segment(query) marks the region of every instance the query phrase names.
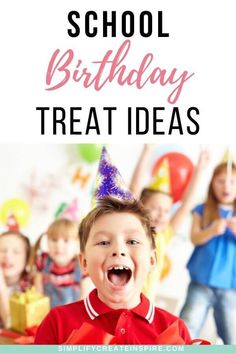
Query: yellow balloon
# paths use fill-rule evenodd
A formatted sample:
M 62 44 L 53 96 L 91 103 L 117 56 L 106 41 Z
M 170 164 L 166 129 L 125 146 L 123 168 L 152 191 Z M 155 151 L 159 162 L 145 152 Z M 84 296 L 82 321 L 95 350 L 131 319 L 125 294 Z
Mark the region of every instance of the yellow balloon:
M 14 198 L 12 199 L 6 200 L 2 206 L 1 211 L 1 220 L 4 225 L 8 224 L 7 223 L 8 218 L 10 215 L 14 215 L 16 220 L 16 221 L 20 227 L 26 226 L 29 220 L 30 214 L 30 207 L 28 203 L 24 200 L 19 198 Z

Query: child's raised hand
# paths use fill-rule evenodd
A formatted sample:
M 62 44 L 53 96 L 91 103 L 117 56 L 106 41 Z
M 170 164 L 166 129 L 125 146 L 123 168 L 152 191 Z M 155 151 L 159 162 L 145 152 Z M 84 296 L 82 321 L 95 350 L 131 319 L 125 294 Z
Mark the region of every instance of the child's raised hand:
M 236 237 L 236 217 L 232 217 L 232 218 L 227 219 L 227 225 L 229 228 L 234 234 Z
M 151 152 L 154 150 L 155 144 L 144 144 L 143 149 L 143 151 L 150 153 Z
M 197 164 L 197 168 L 201 169 L 201 170 L 205 168 L 208 164 L 210 159 L 210 155 L 209 150 L 205 149 L 202 149 L 200 152 Z
M 217 219 L 215 220 L 214 220 L 210 227 L 213 235 L 215 236 L 219 236 L 223 234 L 224 233 L 227 226 L 227 220 L 225 219 Z

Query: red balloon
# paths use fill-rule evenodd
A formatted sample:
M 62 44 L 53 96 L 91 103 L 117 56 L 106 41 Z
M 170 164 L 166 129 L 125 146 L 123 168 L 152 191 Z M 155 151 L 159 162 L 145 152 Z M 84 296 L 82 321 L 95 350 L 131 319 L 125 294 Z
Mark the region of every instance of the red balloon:
M 168 160 L 170 172 L 171 192 L 172 197 L 174 202 L 176 202 L 180 200 L 184 192 L 184 191 L 187 186 L 193 172 L 193 165 L 191 161 L 188 157 L 181 153 L 176 152 L 172 152 L 164 155 L 153 164 L 152 173 L 154 176 L 157 171 L 162 163 L 164 159 Z

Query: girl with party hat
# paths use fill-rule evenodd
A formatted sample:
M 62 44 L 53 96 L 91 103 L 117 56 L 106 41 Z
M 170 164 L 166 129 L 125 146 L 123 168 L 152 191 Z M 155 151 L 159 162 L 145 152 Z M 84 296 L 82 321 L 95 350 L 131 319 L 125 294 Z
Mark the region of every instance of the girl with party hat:
M 220 163 L 213 172 L 205 202 L 195 207 L 193 211 L 193 218 L 191 236 L 191 240 L 195 247 L 193 252 L 187 265 L 190 275 L 191 281 L 189 285 L 186 300 L 180 315 L 186 322 L 191 333 L 194 336 L 199 334 L 206 320 L 209 309 L 213 309 L 215 322 L 218 334 L 225 344 L 236 344 L 236 166 L 231 159 L 226 162 Z
M 143 179 L 146 172 L 150 157 L 154 147 L 155 146 L 146 144 L 143 148 L 142 152 L 137 164 L 130 183 L 130 189 L 135 197 L 140 199 L 143 204 L 149 211 L 153 226 L 155 227 L 156 233 L 155 239 L 157 255 L 157 266 L 149 275 L 143 292 L 154 301 L 158 290 L 158 284 L 160 279 L 165 273 L 168 260 L 165 254 L 166 248 L 173 236 L 179 229 L 191 209 L 196 190 L 199 184 L 200 178 L 209 158 L 207 151 L 202 151 L 199 156 L 198 162 L 195 168 L 190 181 L 182 197 L 180 206 L 175 212 L 174 214 L 171 214 L 173 203 L 173 199 L 171 194 L 170 175 L 168 161 L 164 159 L 156 174 L 151 182 L 147 187 L 143 189 Z
M 78 227 L 78 222 L 73 219 L 77 212 L 75 212 L 75 201 L 73 201 L 71 205 L 67 206 L 58 217 L 55 221 L 50 224 L 46 232 L 41 235 L 37 241 L 33 249 L 31 260 L 33 271 L 34 284 L 37 290 L 50 298 L 51 307 L 72 302 L 80 299 L 82 290 L 82 275 L 80 269 L 78 258 L 79 250 Z M 41 247 L 41 242 L 44 235 L 47 239 L 48 252 L 42 252 Z

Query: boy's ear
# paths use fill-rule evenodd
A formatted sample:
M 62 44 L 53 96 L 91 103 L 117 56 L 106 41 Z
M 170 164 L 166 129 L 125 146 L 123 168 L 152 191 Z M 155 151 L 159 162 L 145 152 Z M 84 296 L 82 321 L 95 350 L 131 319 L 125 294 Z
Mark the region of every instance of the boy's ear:
M 79 259 L 80 267 L 85 273 L 87 270 L 87 263 L 84 253 L 80 253 L 79 255 Z

